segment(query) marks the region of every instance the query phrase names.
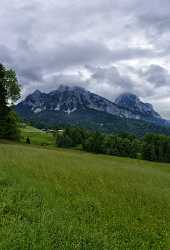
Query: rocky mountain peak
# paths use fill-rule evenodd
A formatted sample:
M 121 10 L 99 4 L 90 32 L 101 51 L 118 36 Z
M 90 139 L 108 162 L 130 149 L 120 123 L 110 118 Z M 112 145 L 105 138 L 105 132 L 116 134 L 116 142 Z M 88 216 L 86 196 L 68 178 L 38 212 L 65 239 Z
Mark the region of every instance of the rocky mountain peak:
M 154 110 L 152 105 L 148 103 L 145 103 L 140 100 L 140 98 L 133 94 L 129 93 L 125 93 L 121 95 L 115 100 L 116 105 L 119 105 L 117 106 L 125 108 L 127 109 L 135 113 L 136 113 L 140 114 L 144 116 L 148 116 L 156 118 L 161 118 L 159 114 Z
M 36 89 L 32 94 L 32 96 L 40 96 L 42 93 L 40 90 Z
M 139 105 L 140 101 L 140 99 L 135 95 L 131 93 L 124 93 L 122 94 L 118 97 L 117 98 L 115 101 L 116 104 L 122 107 L 129 107 L 127 108 L 133 107 Z
M 116 99 L 115 103 L 110 101 L 103 97 L 90 92 L 82 87 L 75 86 L 60 85 L 58 89 L 49 93 L 43 93 L 38 90 L 34 91 L 33 94 L 29 95 L 25 100 L 18 105 L 18 109 L 28 113 L 30 111 L 32 115 L 37 114 L 49 113 L 57 114 L 55 113 L 66 114 L 70 115 L 80 112 L 90 112 L 91 110 L 104 113 L 126 118 L 142 120 L 147 120 L 152 121 L 161 119 L 160 115 L 153 109 L 152 105 L 147 103 L 143 103 L 136 95 L 129 93 L 125 93 L 121 95 Z

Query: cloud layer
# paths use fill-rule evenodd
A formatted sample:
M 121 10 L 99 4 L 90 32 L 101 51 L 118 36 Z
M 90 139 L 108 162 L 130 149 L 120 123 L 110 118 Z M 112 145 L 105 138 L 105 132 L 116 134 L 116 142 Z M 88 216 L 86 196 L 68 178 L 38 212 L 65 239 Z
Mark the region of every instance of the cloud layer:
M 144 101 L 151 102 L 164 117 L 170 118 L 170 111 L 168 107 L 170 104 L 170 31 L 170 1 L 166 0 L 162 1 L 158 0 L 149 1 L 145 0 L 96 0 L 91 1 L 76 0 L 72 1 L 68 0 L 48 0 L 50 1 L 36 0 L 25 1 L 17 0 L 1 0 L 0 17 L 0 61 L 16 70 L 19 79 L 23 87 L 23 97 L 37 88 L 44 91 L 49 91 L 57 88 L 59 84 L 79 85 L 104 96 L 113 101 L 117 95 L 123 92 L 131 92 L 140 96 Z

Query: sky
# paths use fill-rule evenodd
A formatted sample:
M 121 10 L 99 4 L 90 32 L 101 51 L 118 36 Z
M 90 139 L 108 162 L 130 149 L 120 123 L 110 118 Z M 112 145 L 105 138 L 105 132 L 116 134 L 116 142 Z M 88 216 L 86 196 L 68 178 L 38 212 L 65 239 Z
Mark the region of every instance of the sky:
M 170 119 L 170 6 L 170 0 L 85 0 L 50 0 L 46 1 L 42 0 L 1 0 L 0 17 L 0 62 L 16 71 L 19 81 L 22 86 L 22 98 L 37 89 L 46 92 L 57 89 L 59 85 L 80 86 L 105 97 L 112 101 L 119 95 L 123 93 L 128 92 L 138 95 L 143 101 L 152 103 L 157 111 L 165 118 Z

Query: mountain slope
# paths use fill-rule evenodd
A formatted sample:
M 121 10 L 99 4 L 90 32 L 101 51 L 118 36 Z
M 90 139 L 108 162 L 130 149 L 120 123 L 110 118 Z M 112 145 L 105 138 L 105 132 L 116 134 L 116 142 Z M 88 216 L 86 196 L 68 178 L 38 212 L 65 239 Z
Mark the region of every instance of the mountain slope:
M 134 132 L 139 131 L 138 134 L 143 135 L 143 131 L 152 132 L 150 128 L 151 127 L 155 126 L 155 130 L 167 130 L 164 132 L 169 134 L 169 129 L 158 128 L 160 124 L 165 124 L 165 121 L 156 113 L 151 105 L 142 103 L 136 96 L 127 94 L 117 99 L 116 104 L 102 97 L 85 90 L 84 88 L 76 87 L 60 86 L 58 89 L 47 94 L 37 90 L 32 94 L 28 96 L 25 100 L 17 105 L 16 110 L 24 119 L 34 121 L 34 123 L 40 123 L 46 126 L 54 126 L 66 124 L 77 125 L 97 129 L 108 132 L 115 131 L 121 131 Z M 146 123 L 145 121 L 155 123 L 155 125 Z
M 161 119 L 161 116 L 154 110 L 152 105 L 148 103 L 144 103 L 135 95 L 130 93 L 126 93 L 121 95 L 115 100 L 115 103 L 120 107 L 125 108 L 134 113 L 135 114 L 139 114 L 149 118 L 154 118 Z
M 28 110 L 34 113 L 39 113 L 45 111 L 61 111 L 69 115 L 74 112 L 79 111 L 90 109 L 98 111 L 106 112 L 106 113 L 128 118 L 138 118 L 132 112 L 126 109 L 118 107 L 116 104 L 102 97 L 85 90 L 85 89 L 78 87 L 70 87 L 61 85 L 56 91 L 50 92 L 49 94 L 41 93 L 38 89 L 32 94 L 28 96 L 25 100 L 18 105 L 19 109 L 23 108 Z

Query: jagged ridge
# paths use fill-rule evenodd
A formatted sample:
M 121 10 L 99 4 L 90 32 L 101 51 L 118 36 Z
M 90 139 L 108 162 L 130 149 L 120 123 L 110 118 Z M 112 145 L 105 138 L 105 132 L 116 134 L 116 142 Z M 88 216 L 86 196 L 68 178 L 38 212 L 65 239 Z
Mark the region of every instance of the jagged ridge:
M 148 103 L 143 103 L 136 95 L 129 93 L 125 93 L 121 95 L 114 101 L 120 107 L 126 108 L 134 113 L 149 117 L 152 118 L 150 117 L 161 119 L 161 116 L 154 110 L 152 105 Z
M 138 130 L 137 134 L 143 135 L 145 131 L 150 132 L 154 131 L 152 127 L 143 121 L 155 124 L 157 126 L 169 125 L 168 121 L 162 119 L 160 115 L 153 109 L 152 105 L 141 102 L 139 98 L 132 94 L 124 94 L 117 98 L 116 103 L 110 101 L 100 96 L 90 92 L 80 87 L 72 87 L 61 85 L 58 89 L 49 93 L 43 93 L 37 90 L 16 106 L 16 110 L 23 119 L 37 123 L 44 124 L 46 127 L 51 126 L 55 126 L 64 124 L 68 124 L 88 127 L 93 128 L 97 128 L 103 131 L 124 131 L 135 132 Z M 155 131 L 163 131 L 161 129 L 155 128 Z M 169 131 L 165 133 L 169 133 Z
M 39 113 L 45 111 L 63 111 L 69 115 L 74 112 L 82 110 L 92 109 L 93 110 L 105 112 L 109 114 L 115 115 L 126 118 L 137 119 L 160 119 L 160 115 L 153 110 L 152 105 L 142 103 L 139 98 L 134 95 L 130 94 L 125 94 L 116 99 L 116 104 L 98 95 L 92 93 L 80 87 L 72 87 L 61 85 L 58 89 L 47 94 L 41 92 L 37 90 L 32 94 L 28 96 L 25 100 L 18 105 L 21 109 L 23 105 L 23 107 L 29 109 L 29 111 L 35 113 Z

